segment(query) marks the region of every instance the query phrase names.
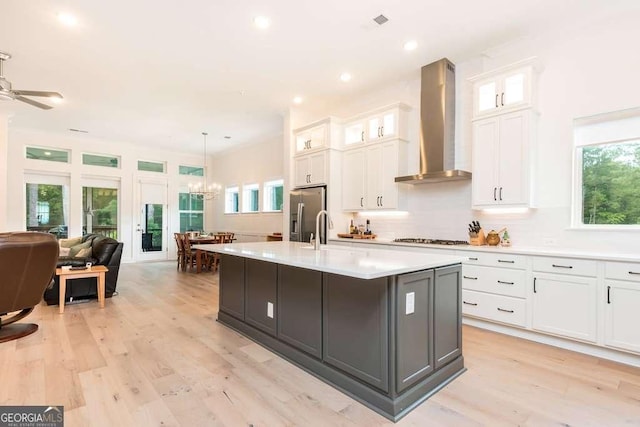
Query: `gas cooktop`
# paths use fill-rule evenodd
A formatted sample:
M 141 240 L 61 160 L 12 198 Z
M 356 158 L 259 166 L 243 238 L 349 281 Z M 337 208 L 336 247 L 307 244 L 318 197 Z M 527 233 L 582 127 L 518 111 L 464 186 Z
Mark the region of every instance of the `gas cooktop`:
M 414 238 L 396 238 L 393 242 L 406 243 L 431 244 L 442 245 L 467 245 L 470 244 L 466 241 L 456 240 L 436 239 Z

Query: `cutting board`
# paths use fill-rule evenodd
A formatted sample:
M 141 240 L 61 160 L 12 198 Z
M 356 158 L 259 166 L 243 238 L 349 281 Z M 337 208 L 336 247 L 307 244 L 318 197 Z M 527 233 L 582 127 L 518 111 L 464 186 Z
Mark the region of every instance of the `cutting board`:
M 339 234 L 336 235 L 340 238 L 362 239 L 375 239 L 377 235 L 373 234 L 369 235 L 361 234 L 359 234 L 337 233 Z

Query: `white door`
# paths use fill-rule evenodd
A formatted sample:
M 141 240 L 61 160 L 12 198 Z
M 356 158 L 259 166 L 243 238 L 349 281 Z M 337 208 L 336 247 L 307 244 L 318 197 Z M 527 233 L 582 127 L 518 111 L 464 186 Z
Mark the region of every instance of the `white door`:
M 499 203 L 513 205 L 528 204 L 528 157 L 527 152 L 528 142 L 525 138 L 528 134 L 528 112 L 519 111 L 514 113 L 504 115 L 500 117 L 499 134 L 499 145 L 498 164 L 499 172 L 497 198 Z
M 343 170 L 343 178 L 342 182 L 343 192 L 343 210 L 352 211 L 365 209 L 365 148 L 344 151 Z
M 133 240 L 135 245 L 136 261 L 163 260 L 168 259 L 168 225 L 168 214 L 167 195 L 168 187 L 166 181 L 154 181 L 141 179 L 139 182 L 139 199 L 137 217 L 137 223 L 135 229 L 135 235 Z
M 382 151 L 381 166 L 379 173 L 381 176 L 381 190 L 380 207 L 386 209 L 396 209 L 398 206 L 398 185 L 394 179 L 398 174 L 398 166 L 400 161 L 399 156 L 399 141 L 393 141 L 391 142 L 383 143 L 381 149 Z
M 473 122 L 473 151 L 472 162 L 473 160 L 472 198 L 474 206 L 490 206 L 498 204 L 497 171 L 496 167 L 498 152 L 499 118 L 494 117 Z

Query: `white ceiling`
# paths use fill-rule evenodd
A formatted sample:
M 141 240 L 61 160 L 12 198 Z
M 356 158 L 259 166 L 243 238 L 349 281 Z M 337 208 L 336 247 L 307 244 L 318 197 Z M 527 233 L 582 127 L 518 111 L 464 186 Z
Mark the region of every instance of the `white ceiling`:
M 282 132 L 282 117 L 296 94 L 304 97 L 305 105 L 329 105 L 379 85 L 416 75 L 421 66 L 446 56 L 455 63 L 477 56 L 481 52 L 517 38 L 537 36 L 577 22 L 585 22 L 638 5 L 638 0 L 322 0 L 281 0 L 277 1 L 199 0 L 169 1 L 147 0 L 2 0 L 0 15 L 0 50 L 14 55 L 4 66 L 4 74 L 16 89 L 61 91 L 66 102 L 47 112 L 17 101 L 0 101 L 0 113 L 9 113 L 11 126 L 67 133 L 69 128 L 88 130 L 90 136 L 151 146 L 201 152 L 203 131 L 209 131 L 208 150 L 212 152 Z M 80 22 L 74 29 L 61 26 L 56 18 L 59 11 L 73 12 Z M 267 31 L 258 30 L 252 23 L 256 15 L 268 15 L 273 23 Z M 403 52 L 402 45 L 408 39 L 416 39 L 420 45 L 415 52 Z M 390 20 L 380 27 L 371 20 L 382 13 Z M 349 71 L 354 79 L 345 85 L 338 77 L 344 71 Z

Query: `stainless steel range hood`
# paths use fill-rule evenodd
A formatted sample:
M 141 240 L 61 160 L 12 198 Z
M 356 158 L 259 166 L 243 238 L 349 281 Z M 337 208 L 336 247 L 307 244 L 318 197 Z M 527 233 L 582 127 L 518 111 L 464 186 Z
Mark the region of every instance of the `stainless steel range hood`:
M 422 67 L 421 78 L 420 137 L 420 173 L 395 178 L 395 182 L 399 183 L 414 184 L 435 183 L 439 182 L 471 179 L 471 172 L 455 169 L 455 67 L 448 59 L 444 58 L 436 62 Z

